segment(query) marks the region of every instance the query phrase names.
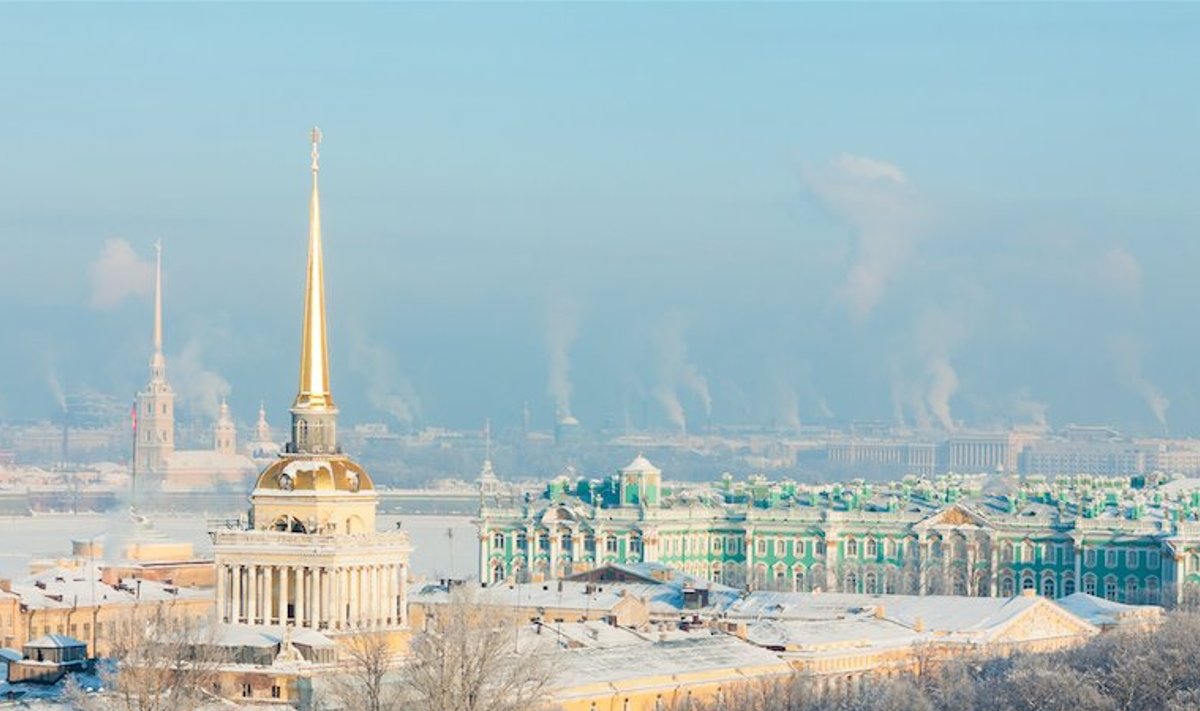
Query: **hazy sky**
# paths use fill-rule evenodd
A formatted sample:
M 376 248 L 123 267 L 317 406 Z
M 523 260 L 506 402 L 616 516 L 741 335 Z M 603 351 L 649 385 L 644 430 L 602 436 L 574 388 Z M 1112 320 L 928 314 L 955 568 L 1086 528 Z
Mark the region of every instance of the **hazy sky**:
M 156 238 L 165 242 L 169 374 L 187 404 L 202 411 L 226 390 L 238 417 L 249 420 L 261 396 L 280 425 L 295 388 L 307 211 L 307 131 L 314 122 L 324 129 L 322 184 L 335 393 L 347 419 L 467 426 L 517 422 L 526 399 L 543 427 L 563 398 L 586 424 L 703 422 L 708 397 L 714 422 L 895 418 L 911 423 L 1113 422 L 1132 430 L 1155 431 L 1157 410 L 1175 433 L 1200 433 L 1196 275 L 1200 266 L 1200 5 L 768 5 L 762 4 L 272 5 L 0 5 L 0 299 L 0 417 L 45 416 L 54 411 L 54 386 L 132 394 L 145 380 L 150 334 L 147 268 Z

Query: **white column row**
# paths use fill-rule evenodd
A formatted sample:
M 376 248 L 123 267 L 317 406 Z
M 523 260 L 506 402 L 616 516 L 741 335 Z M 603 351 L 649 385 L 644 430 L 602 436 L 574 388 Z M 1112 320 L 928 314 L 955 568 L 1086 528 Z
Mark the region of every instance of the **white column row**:
M 217 604 L 220 621 L 231 623 L 277 625 L 292 624 L 301 627 L 336 630 L 391 627 L 406 622 L 406 612 L 401 601 L 406 599 L 406 568 L 399 564 L 387 564 L 326 568 L 315 566 L 267 566 L 234 564 L 221 566 L 217 572 Z

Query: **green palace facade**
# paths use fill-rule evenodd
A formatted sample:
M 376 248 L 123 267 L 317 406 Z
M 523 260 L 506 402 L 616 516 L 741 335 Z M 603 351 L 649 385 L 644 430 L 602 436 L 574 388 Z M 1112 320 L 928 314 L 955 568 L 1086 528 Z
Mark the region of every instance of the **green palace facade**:
M 663 485 L 662 473 L 641 455 L 608 479 L 594 480 L 564 475 L 550 481 L 540 495 L 517 500 L 483 495 L 479 520 L 480 578 L 487 583 L 556 579 L 608 563 L 658 562 L 721 584 L 749 589 L 986 596 L 1010 596 L 1028 588 L 1052 599 L 1080 591 L 1118 601 L 1172 605 L 1191 601 L 1200 584 L 1200 480 L 1160 481 L 1096 476 L 1004 478 L 997 475 L 947 475 L 930 480 L 911 476 L 896 482 L 807 485 L 755 476 L 741 482 L 726 474 L 716 485 L 669 489 Z

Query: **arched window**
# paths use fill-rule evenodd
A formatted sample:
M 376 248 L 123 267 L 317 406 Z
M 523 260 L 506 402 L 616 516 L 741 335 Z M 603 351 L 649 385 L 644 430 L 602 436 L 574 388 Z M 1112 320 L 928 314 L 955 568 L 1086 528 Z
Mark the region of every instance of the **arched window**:
M 793 591 L 807 591 L 804 566 L 800 565 L 795 565 L 792 570 L 793 582 Z
M 846 556 L 857 557 L 858 553 L 858 544 L 856 540 L 852 538 L 848 538 L 845 543 Z
M 1005 576 L 1002 581 L 1001 588 L 1001 595 L 1004 597 L 1012 597 L 1014 594 L 1014 583 L 1013 578 L 1009 576 Z
M 505 537 L 503 532 L 498 531 L 493 534 L 493 538 L 492 543 L 493 549 L 497 549 L 502 550 L 505 546 Z
M 1113 576 L 1109 576 L 1105 578 L 1104 585 L 1104 598 L 1116 602 L 1118 595 L 1118 590 L 1117 579 Z
M 864 577 L 865 592 L 869 594 L 873 594 L 878 592 L 877 585 L 877 575 L 873 572 L 867 572 Z
M 878 555 L 878 541 L 874 538 L 868 538 L 866 541 L 866 554 L 868 558 L 876 558 Z
M 1036 590 L 1036 582 L 1032 571 L 1026 571 L 1022 576 L 1022 590 Z
M 778 591 L 786 590 L 788 586 L 787 580 L 788 576 L 788 572 L 786 566 L 781 563 L 777 563 L 774 567 L 773 571 L 774 575 L 774 589 Z
M 1137 578 L 1133 576 L 1128 576 L 1125 581 L 1125 601 L 1129 603 L 1135 603 L 1139 602 L 1138 593 L 1139 595 L 1139 583 Z
M 522 551 L 526 550 L 528 544 L 527 535 L 523 530 L 517 533 L 516 541 L 516 545 L 517 549 Z
M 1146 598 L 1145 602 L 1149 604 L 1157 604 L 1161 602 L 1159 595 L 1159 585 L 1157 577 L 1148 577 L 1146 580 Z
M 1022 549 L 1022 562 L 1034 562 L 1035 551 L 1034 545 L 1031 541 L 1027 540 L 1023 542 Z
M 1076 591 L 1076 583 L 1072 575 L 1068 573 L 1069 574 L 1064 574 L 1062 586 L 1062 595 L 1065 597 L 1074 594 Z
M 1054 577 L 1045 577 L 1042 582 L 1042 596 L 1052 599 L 1056 598 L 1056 587 Z
M 1088 574 L 1083 577 L 1083 593 L 1095 596 L 1097 592 L 1097 580 L 1095 575 Z
M 1002 546 L 1002 557 L 1005 562 L 1013 562 L 1014 549 L 1013 545 L 1010 541 L 1005 541 Z

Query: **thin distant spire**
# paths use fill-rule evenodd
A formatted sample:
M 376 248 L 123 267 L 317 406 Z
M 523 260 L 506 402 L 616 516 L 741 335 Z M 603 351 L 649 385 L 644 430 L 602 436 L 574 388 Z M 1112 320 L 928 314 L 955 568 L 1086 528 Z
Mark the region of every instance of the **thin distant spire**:
M 155 273 L 155 306 L 153 330 L 153 351 L 150 364 L 151 376 L 151 381 L 155 383 L 165 383 L 165 358 L 163 354 L 163 317 L 162 294 L 162 245 L 161 240 L 155 243 L 156 256 Z
M 154 350 L 156 354 L 161 354 L 163 350 L 163 326 L 162 319 L 163 315 L 162 302 L 162 272 L 161 268 L 162 258 L 162 245 L 161 240 L 155 242 L 156 258 L 155 300 L 154 345 Z
M 299 390 L 293 407 L 310 411 L 334 409 L 329 383 L 329 367 L 327 346 L 322 241 L 321 234 L 318 178 L 319 170 L 319 145 L 323 136 L 318 128 L 314 127 L 310 135 L 312 144 L 312 188 L 310 204 L 309 239 L 309 249 L 301 355 L 301 362 Z
M 485 419 L 485 460 L 491 462 L 491 448 L 492 444 L 491 435 L 491 429 L 490 418 Z

